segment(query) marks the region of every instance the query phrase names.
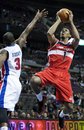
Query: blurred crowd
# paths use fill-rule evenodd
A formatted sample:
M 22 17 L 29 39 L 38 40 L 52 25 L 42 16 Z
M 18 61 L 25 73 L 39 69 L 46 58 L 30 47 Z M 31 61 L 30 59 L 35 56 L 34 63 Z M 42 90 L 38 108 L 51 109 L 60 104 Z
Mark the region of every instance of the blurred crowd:
M 61 108 L 62 110 L 64 106 L 61 103 L 57 102 L 54 94 L 54 91 L 50 92 L 49 91 L 50 87 L 51 88 L 53 87 L 48 86 L 47 90 L 43 90 L 47 97 L 47 99 L 44 106 L 43 111 L 40 115 L 38 112 L 38 103 L 34 94 L 31 90 L 30 93 L 32 94 L 22 94 L 19 101 L 16 106 L 15 111 L 16 112 L 12 112 L 10 116 L 9 114 L 10 118 L 13 118 L 28 119 L 58 119 L 58 114 Z M 81 120 L 83 119 L 84 120 L 84 94 L 79 93 L 75 93 L 77 94 L 74 94 L 74 99 L 75 103 L 74 104 L 74 108 L 72 114 L 67 114 L 65 115 L 65 119 L 77 119 L 75 120 L 79 119 L 77 120 L 81 119 Z M 30 100 L 32 101 L 29 101 Z

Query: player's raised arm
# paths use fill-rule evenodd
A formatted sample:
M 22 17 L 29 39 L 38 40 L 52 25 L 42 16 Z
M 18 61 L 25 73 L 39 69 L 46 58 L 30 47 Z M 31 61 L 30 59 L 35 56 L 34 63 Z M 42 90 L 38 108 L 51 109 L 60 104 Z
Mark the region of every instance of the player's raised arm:
M 45 10 L 47 9 L 43 9 L 41 12 L 38 8 L 38 10 L 35 16 L 31 22 L 30 22 L 22 33 L 19 38 L 18 37 L 20 47 L 22 47 L 22 42 L 19 41 L 22 39 L 26 42 L 27 37 L 32 30 L 36 24 L 38 20 L 42 19 L 42 18 L 47 16 L 48 12 L 48 11 Z
M 70 22 L 72 36 L 74 39 L 72 43 L 74 48 L 75 49 L 78 45 L 80 38 L 79 33 L 73 21 L 73 15 L 72 11 L 70 11 L 69 18 L 69 24 Z
M 50 27 L 47 33 L 47 35 L 49 43 L 53 45 L 57 40 L 54 34 L 56 32 L 57 28 L 61 22 L 61 20 L 59 16 L 58 15 L 57 13 L 57 19 L 55 23 Z

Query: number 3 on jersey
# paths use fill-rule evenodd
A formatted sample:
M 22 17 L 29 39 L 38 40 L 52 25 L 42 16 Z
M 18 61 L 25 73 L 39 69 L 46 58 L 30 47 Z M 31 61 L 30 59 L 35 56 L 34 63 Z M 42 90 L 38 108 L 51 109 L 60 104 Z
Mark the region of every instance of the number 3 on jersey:
M 16 64 L 15 69 L 18 70 L 20 69 L 20 58 L 16 58 L 15 61 Z

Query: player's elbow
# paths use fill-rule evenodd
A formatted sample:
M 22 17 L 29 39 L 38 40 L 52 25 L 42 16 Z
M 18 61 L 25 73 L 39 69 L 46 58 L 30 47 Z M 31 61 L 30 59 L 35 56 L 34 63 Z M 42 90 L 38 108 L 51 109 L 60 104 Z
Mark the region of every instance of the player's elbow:
M 52 35 L 48 30 L 47 35 L 48 40 L 49 42 L 52 38 Z
M 75 42 L 78 43 L 79 43 L 80 39 L 80 37 L 76 38 L 75 37 Z
M 51 32 L 49 30 L 47 33 L 47 36 L 52 36 Z
M 52 29 L 50 28 L 47 32 L 47 34 L 48 36 L 52 36 L 54 33 Z
M 78 35 L 76 35 L 75 40 L 79 42 L 80 38 L 80 36 Z

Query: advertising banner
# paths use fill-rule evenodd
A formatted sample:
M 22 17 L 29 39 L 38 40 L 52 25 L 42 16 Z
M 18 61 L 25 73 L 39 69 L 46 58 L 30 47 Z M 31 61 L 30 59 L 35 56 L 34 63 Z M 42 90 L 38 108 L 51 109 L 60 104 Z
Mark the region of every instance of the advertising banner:
M 60 130 L 58 125 L 58 121 L 56 120 L 20 120 L 16 119 L 18 120 L 12 119 L 14 120 L 10 120 L 9 126 L 9 130 Z M 65 121 L 65 125 L 64 130 L 84 130 L 84 121 L 78 121 L 72 120 L 74 121 Z

